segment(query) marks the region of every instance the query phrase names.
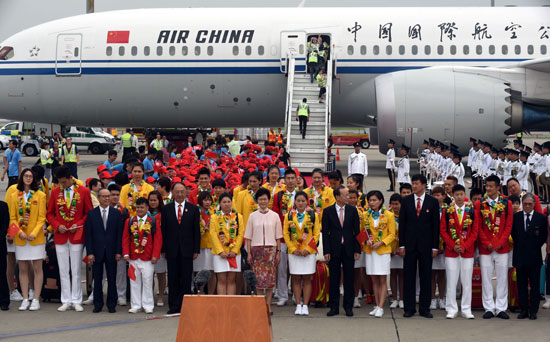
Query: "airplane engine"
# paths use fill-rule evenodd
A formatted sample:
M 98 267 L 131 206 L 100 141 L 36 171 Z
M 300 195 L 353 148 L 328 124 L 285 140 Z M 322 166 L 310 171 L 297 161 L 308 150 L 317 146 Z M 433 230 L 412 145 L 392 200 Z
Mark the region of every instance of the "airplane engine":
M 424 139 L 430 138 L 457 145 L 462 153 L 467 153 L 469 136 L 493 143 L 496 147 L 504 145 L 507 134 L 520 132 L 524 123 L 518 116 L 523 117 L 523 112 L 518 109 L 523 107 L 520 103 L 512 105 L 511 91 L 504 80 L 479 74 L 457 72 L 451 67 L 435 67 L 423 69 L 402 71 L 381 75 L 375 79 L 377 110 L 377 123 L 381 152 L 385 153 L 387 149 L 386 143 L 390 138 L 396 141 L 396 147 L 404 144 L 411 147 L 413 156 L 421 146 Z

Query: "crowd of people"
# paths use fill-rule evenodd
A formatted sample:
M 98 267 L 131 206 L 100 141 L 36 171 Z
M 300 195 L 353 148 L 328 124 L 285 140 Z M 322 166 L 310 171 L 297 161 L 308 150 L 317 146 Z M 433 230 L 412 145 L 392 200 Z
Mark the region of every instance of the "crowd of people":
M 198 291 L 221 295 L 248 294 L 242 272 L 251 268 L 257 279 L 257 289 L 264 295 L 270 315 L 273 296 L 281 307 L 294 300 L 296 315 L 306 316 L 316 296 L 312 281 L 320 263 L 328 264 L 328 316 L 339 315 L 341 293 L 345 314 L 353 317 L 353 309 L 361 306 L 363 294 L 374 306 L 370 316 L 384 317 L 384 304 L 391 292 L 390 309 L 401 308 L 405 317 L 414 316 L 418 299 L 420 315 L 430 319 L 436 307 L 446 310 L 449 320 L 458 316 L 457 288 L 461 289 L 461 315 L 472 320 L 472 289 L 474 268 L 479 264 L 481 275 L 483 318 L 508 318 L 508 297 L 514 295 L 508 285 L 512 272 L 517 279 L 520 318 L 536 319 L 540 298 L 540 273 L 543 262 L 541 249 L 547 241 L 548 223 L 537 196 L 524 190 L 520 179 L 511 177 L 504 182 L 497 174 L 488 175 L 480 185 L 474 182 L 468 198 L 463 179 L 456 177 L 452 167 L 440 173 L 425 164 L 426 159 L 435 161 L 446 146 L 433 146 L 435 156 L 425 155 L 420 159 L 422 173 L 411 176 L 407 146 L 401 146 L 401 160 L 395 161 L 394 142 L 390 140 L 387 163 L 392 189 L 396 189 L 394 174 L 397 168 L 399 191 L 387 199 L 380 190 L 363 191 L 368 163 L 357 148 L 350 160 L 348 177 L 345 183 L 340 171 L 331 172 L 326 183 L 324 170 L 312 169 L 310 187 L 304 175 L 279 160 L 282 150 L 267 143 L 264 148 L 250 142 L 231 154 L 223 138 L 208 142 L 205 146 L 189 143 L 182 148 L 162 143 L 157 136 L 146 155 L 129 148 L 121 164 L 114 164 L 119 153 L 110 150 L 107 161 L 97 168 L 98 177 L 79 181 L 66 161 L 55 169 L 50 183 L 42 164 L 18 172 L 17 181 L 7 189 L 6 201 L 0 205 L 0 227 L 7 236 L 7 258 L 2 250 L 0 305 L 3 311 L 9 308 L 10 300 L 21 300 L 19 310 L 39 310 L 43 279 L 42 268 L 49 236 L 53 235 L 61 286 L 59 311 L 84 311 L 83 304 L 93 304 L 94 312 L 102 311 L 104 304 L 103 287 L 107 280 L 106 306 L 109 312 L 115 312 L 117 306 L 127 305 L 127 292 L 131 293 L 129 313 L 153 313 L 155 306 L 164 307 L 163 295 L 168 289 L 168 314 L 179 313 L 183 295 Z M 83 256 L 93 273 L 93 295 L 84 300 L 81 285 Z M 193 274 L 206 270 L 212 273 L 204 289 L 192 288 Z M 13 265 L 17 259 L 21 299 L 15 287 Z M 436 177 L 431 193 L 427 194 L 428 178 Z M 496 301 L 493 295 L 492 273 L 496 275 Z M 5 160 L 6 168 L 19 163 L 17 159 Z M 542 306 L 550 309 L 550 295 Z M 500 189 L 503 184 L 510 197 L 505 196 Z M 155 274 L 159 288 L 154 289 Z

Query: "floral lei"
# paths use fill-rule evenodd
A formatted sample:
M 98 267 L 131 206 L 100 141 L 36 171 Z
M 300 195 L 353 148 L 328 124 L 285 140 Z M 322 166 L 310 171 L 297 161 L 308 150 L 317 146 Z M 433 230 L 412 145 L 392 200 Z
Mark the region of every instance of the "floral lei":
M 387 221 L 385 217 L 385 209 L 383 206 L 381 209 L 380 207 L 379 222 L 378 227 L 376 232 L 377 232 L 376 242 L 381 242 L 382 240 L 383 233 L 384 227 L 385 229 L 387 225 Z M 366 229 L 369 230 L 370 228 L 370 224 L 368 218 L 374 216 L 372 215 L 376 213 L 370 208 L 367 211 L 367 218 Z
M 250 193 L 252 199 L 250 200 L 249 204 L 251 208 L 251 211 L 254 212 L 258 210 L 258 205 L 255 198 L 255 194 L 254 191 L 249 188 L 247 188 L 249 193 Z
M 76 213 L 76 208 L 78 203 L 80 203 L 80 195 L 78 191 L 79 185 L 74 180 L 73 185 L 74 189 L 73 190 L 73 197 L 70 203 L 66 203 L 64 194 L 65 190 L 62 186 L 60 186 L 59 197 L 58 195 L 57 203 L 60 215 L 65 222 L 69 222 L 73 221 Z M 68 214 L 65 210 L 69 209 Z
M 320 192 L 319 192 L 317 197 L 315 199 L 315 193 L 316 195 L 317 191 L 313 185 L 312 185 L 310 189 L 311 201 L 310 205 L 314 206 L 316 211 L 319 215 L 322 209 L 323 201 L 322 193 L 323 193 L 325 189 L 325 185 L 323 184 L 322 183 L 321 190 Z
M 219 231 L 219 235 L 221 243 L 231 249 L 235 246 L 238 226 L 237 225 L 237 215 L 236 211 L 232 208 L 230 215 L 225 215 L 221 210 L 216 212 L 216 214 L 223 219 L 219 221 L 219 225 L 218 227 Z M 228 225 L 229 227 L 229 239 L 227 242 L 225 239 L 224 227 Z
M 284 217 L 291 209 L 292 197 L 292 193 L 285 191 L 285 193 L 283 195 L 281 206 L 280 210 Z
M 494 235 L 499 233 L 500 229 L 500 215 L 504 210 L 506 208 L 505 203 L 505 197 L 499 194 L 498 198 L 493 206 L 488 203 L 488 197 L 486 193 L 484 196 L 484 200 L 481 205 L 481 213 L 485 221 L 485 223 L 488 228 Z M 491 220 L 491 213 L 492 209 L 494 212 L 495 221 L 492 225 Z
M 20 228 L 24 228 L 28 226 L 28 221 L 24 219 L 24 214 L 30 214 L 31 200 L 34 194 L 34 190 L 30 190 L 29 196 L 26 203 L 25 204 L 24 197 L 24 193 L 23 191 L 19 191 L 18 196 L 18 206 L 19 220 L 19 224 Z
M 449 232 L 450 230 L 452 240 L 458 245 L 460 245 L 460 241 L 465 239 L 469 228 L 473 222 L 471 218 L 472 207 L 472 203 L 465 203 L 465 206 L 463 220 L 463 226 L 461 235 L 459 237 L 456 229 L 455 222 L 454 218 L 450 217 L 449 222 Z M 456 210 L 455 203 L 453 202 L 446 211 L 451 216 Z
M 136 183 L 130 183 L 130 187 L 131 201 L 129 201 L 129 204 L 133 213 L 135 213 L 136 208 L 135 204 L 138 198 L 142 197 L 144 196 L 140 196 L 140 194 L 142 190 L 145 183 L 144 179 L 140 183 L 139 188 L 134 184 Z
M 303 229 L 303 235 L 299 238 L 297 233 L 298 227 L 294 221 L 289 222 L 289 232 L 293 240 L 297 241 L 300 246 L 303 243 L 309 234 L 310 231 L 313 231 L 313 224 L 309 218 L 311 214 L 312 209 L 308 207 L 304 212 L 304 216 Z M 298 213 L 296 210 L 292 210 L 291 212 L 297 217 Z
M 151 224 L 149 221 L 149 215 L 145 216 L 145 221 L 141 230 L 143 231 L 143 236 L 140 243 L 139 234 L 140 236 L 139 218 L 136 216 L 133 223 L 131 227 L 131 231 L 135 248 L 134 252 L 138 254 L 143 254 L 147 241 L 152 229 Z

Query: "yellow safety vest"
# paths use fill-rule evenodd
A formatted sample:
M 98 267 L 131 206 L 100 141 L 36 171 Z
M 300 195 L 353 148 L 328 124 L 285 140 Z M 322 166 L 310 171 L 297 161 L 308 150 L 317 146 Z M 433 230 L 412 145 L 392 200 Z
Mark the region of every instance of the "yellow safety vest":
M 75 146 L 74 143 L 71 147 L 70 151 L 68 151 L 66 146 L 63 147 L 63 154 L 65 157 L 65 163 L 76 163 L 77 161 L 77 159 L 75 150 Z
M 41 163 L 41 164 L 45 166 L 53 163 L 53 159 L 51 157 L 53 150 L 51 149 L 41 149 L 40 157 Z M 46 157 L 47 155 L 47 159 Z M 44 153 L 45 152 L 47 153 Z
M 154 148 L 158 151 L 159 151 L 163 148 L 163 144 L 162 140 L 159 140 L 155 139 L 154 141 L 153 139 L 152 145 L 153 143 L 153 148 Z
M 283 135 L 282 133 L 278 133 L 277 136 L 277 143 L 279 144 L 283 144 Z
M 131 135 L 128 133 L 126 133 L 122 135 L 122 144 L 123 148 L 130 148 L 131 146 Z
M 302 102 L 299 104 L 298 115 L 299 116 L 306 116 L 306 117 L 310 114 L 308 113 L 309 105 L 306 103 Z
M 268 142 L 275 142 L 276 140 L 276 136 L 274 132 L 272 131 L 271 130 L 268 134 Z
M 318 74 L 316 77 L 318 84 L 321 88 L 325 88 L 326 86 L 326 79 L 324 75 Z
M 318 56 L 316 51 L 313 51 L 309 53 L 309 55 L 308 62 L 311 63 L 317 63 L 318 61 Z

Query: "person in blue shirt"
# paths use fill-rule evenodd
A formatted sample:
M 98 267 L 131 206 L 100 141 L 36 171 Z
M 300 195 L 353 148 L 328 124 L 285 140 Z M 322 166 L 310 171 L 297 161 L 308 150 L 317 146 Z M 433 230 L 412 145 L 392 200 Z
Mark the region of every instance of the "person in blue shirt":
M 177 153 L 176 155 L 177 147 L 175 144 L 170 144 L 167 149 L 170 155 L 169 154 L 169 158 L 176 158 L 177 160 Z
M 113 164 L 116 160 L 118 155 L 117 151 L 113 150 L 110 150 L 108 153 L 108 159 L 102 164 L 106 166 L 110 174 L 111 173 L 114 171 L 114 164 Z
M 224 147 L 223 146 L 219 140 L 216 144 L 216 147 L 214 151 L 213 149 L 213 152 L 219 154 L 223 157 L 229 157 L 230 155 L 227 149 Z
M 17 140 L 10 140 L 9 147 L 6 151 L 3 158 L 4 166 L 3 172 L 0 180 L 3 181 L 7 172 L 8 176 L 8 188 L 12 185 L 17 184 L 19 176 L 22 166 L 22 159 L 21 154 L 19 150 L 17 150 Z
M 154 171 L 154 159 L 157 153 L 157 149 L 152 148 L 148 150 L 148 152 L 147 157 L 143 160 L 145 179 L 148 177 L 153 175 Z

